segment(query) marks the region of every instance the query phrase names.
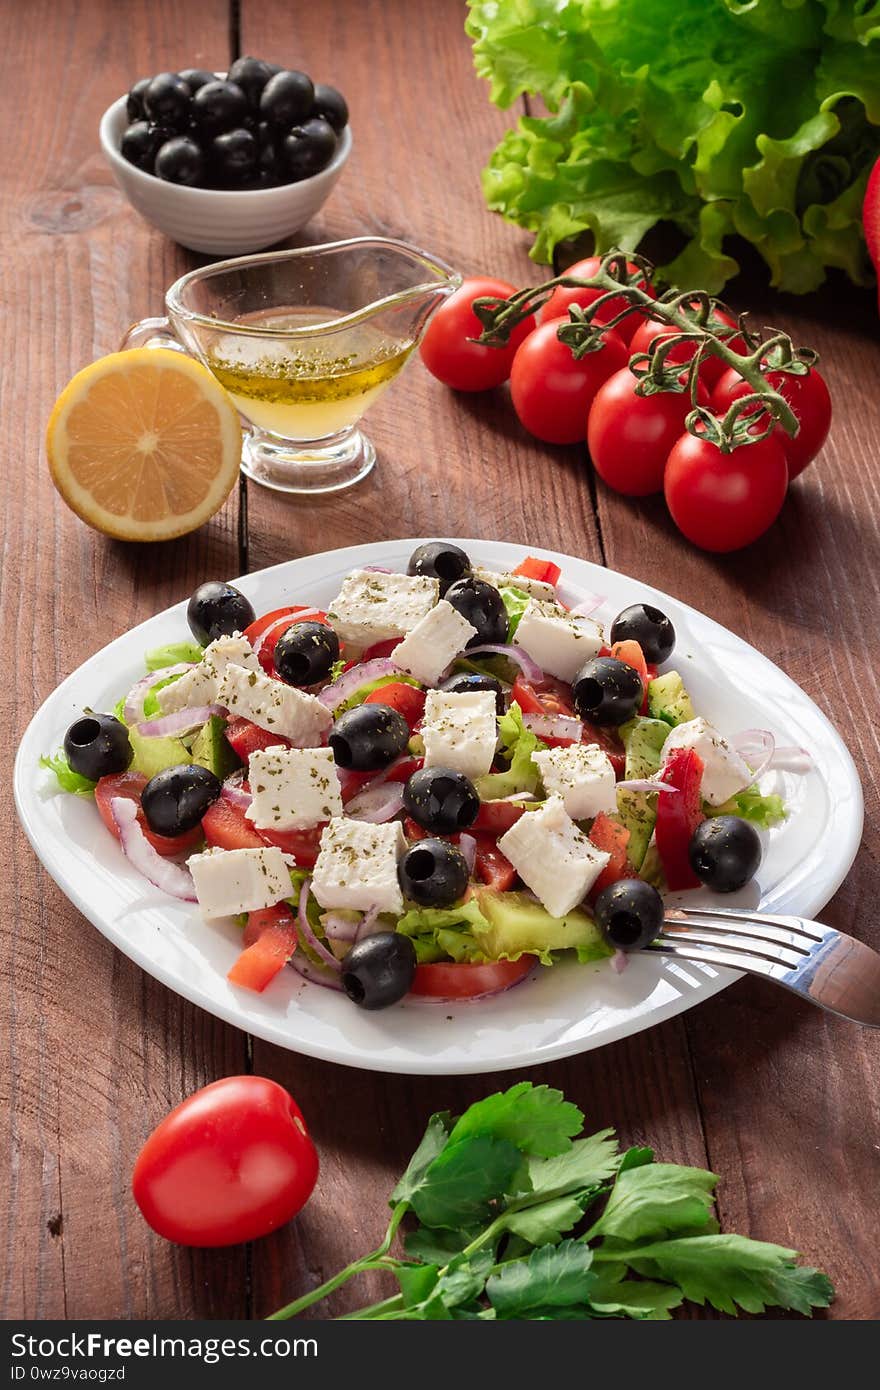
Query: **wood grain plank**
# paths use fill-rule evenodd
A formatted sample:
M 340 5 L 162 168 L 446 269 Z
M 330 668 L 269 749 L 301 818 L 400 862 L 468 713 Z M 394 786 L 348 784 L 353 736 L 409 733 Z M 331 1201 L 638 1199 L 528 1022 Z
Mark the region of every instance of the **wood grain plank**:
M 120 545 L 90 531 L 68 512 L 52 489 L 42 454 L 42 434 L 53 399 L 76 369 L 115 347 L 131 320 L 160 311 L 164 288 L 188 265 L 188 257 L 139 220 L 113 186 L 98 148 L 97 127 L 101 111 L 138 76 L 176 66 L 225 64 L 228 51 L 228 10 L 224 0 L 193 0 L 183 9 L 167 0 L 137 0 L 123 8 L 108 0 L 37 0 L 25 7 L 3 0 L 8 71 L 0 93 L 0 115 L 6 135 L 0 220 L 4 243 L 0 279 L 7 346 L 0 360 L 4 468 L 0 482 L 4 549 L 0 611 L 17 657 L 0 696 L 4 726 L 20 735 L 34 709 L 70 670 L 112 637 L 187 594 L 201 578 L 238 571 L 235 500 L 209 526 L 184 541 L 153 547 Z M 65 902 L 17 830 L 6 863 L 14 903 L 4 922 L 2 977 L 4 1043 L 11 1062 L 0 1075 L 4 1161 L 0 1205 L 5 1259 L 0 1280 L 0 1316 L 17 1317 L 237 1316 L 245 1311 L 245 1254 L 209 1255 L 176 1250 L 151 1235 L 133 1205 L 128 1188 L 134 1157 L 147 1132 L 172 1105 L 201 1083 L 245 1068 L 245 1039 L 151 981 L 113 949 Z M 5 822 L 13 820 L 9 775 L 2 778 Z
M 539 278 L 521 235 L 485 213 L 479 189 L 479 169 L 507 123 L 474 75 L 460 7 L 374 0 L 353 7 L 344 0 L 297 8 L 292 27 L 280 9 L 246 0 L 242 7 L 242 51 L 298 65 L 343 89 L 351 107 L 356 149 L 338 190 L 308 232 L 310 242 L 370 232 L 398 236 L 428 248 L 468 273 L 490 273 L 524 284 Z M 293 1226 L 254 1248 L 254 1309 L 258 1317 L 316 1283 L 377 1241 L 384 1227 L 387 1195 L 435 1109 L 456 1109 L 523 1076 L 548 1081 L 582 1104 L 592 1128 L 618 1123 L 625 1143 L 651 1137 L 667 1158 L 704 1164 L 705 1154 L 682 1024 L 672 1023 L 650 1035 L 570 1062 L 520 1072 L 468 1078 L 385 1077 L 318 1064 L 254 1041 L 254 1068 L 288 1085 L 306 1111 L 323 1159 L 322 1178 L 309 1206 Z M 449 394 L 416 362 L 369 414 L 368 427 L 381 457 L 373 476 L 358 488 L 322 503 L 289 502 L 256 486 L 249 486 L 251 562 L 255 568 L 300 554 L 377 538 L 424 534 L 496 537 L 551 546 L 600 561 L 589 479 L 580 459 L 539 445 L 518 427 L 504 390 L 474 399 Z M 370 1291 L 365 1285 L 338 1293 L 321 1316 L 358 1306 Z
M 732 557 L 709 557 L 681 540 L 659 499 L 637 504 L 598 485 L 598 513 L 608 565 L 661 587 L 724 623 L 773 659 L 812 697 L 840 732 L 855 758 L 865 792 L 865 836 L 855 866 L 821 918 L 880 947 L 875 906 L 880 888 L 880 731 L 878 727 L 878 504 L 880 500 L 880 411 L 874 386 L 880 365 L 874 298 L 838 283 L 805 301 L 772 295 L 753 278 L 733 285 L 730 302 L 819 350 L 836 411 L 828 446 L 794 486 L 778 523 L 758 543 Z M 876 1141 L 880 1100 L 880 1039 L 876 1033 L 831 1019 L 762 983 L 745 980 L 685 1017 L 712 1168 L 724 1175 L 719 1206 L 725 1227 L 798 1248 L 830 1273 L 839 1291 L 832 1318 L 872 1318 L 880 1314 L 880 1281 L 875 1256 L 880 1224 L 876 1199 L 880 1154 Z

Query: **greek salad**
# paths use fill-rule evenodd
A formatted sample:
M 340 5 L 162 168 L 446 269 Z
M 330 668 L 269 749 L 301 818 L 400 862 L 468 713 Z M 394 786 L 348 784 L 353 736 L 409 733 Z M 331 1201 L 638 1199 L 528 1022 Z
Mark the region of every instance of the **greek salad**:
M 778 748 L 768 731 L 724 735 L 696 711 L 674 660 L 676 635 L 670 618 L 650 603 L 632 604 L 605 625 L 596 617 L 605 599 L 572 592 L 554 563 L 527 555 L 511 573 L 492 573 L 451 542 L 419 544 L 402 574 L 371 566 L 349 573 L 327 612 L 298 601 L 258 616 L 244 594 L 226 582 L 203 583 L 187 604 L 190 638 L 146 654 L 147 671 L 109 713 L 86 710 L 67 730 L 60 750 L 42 759 L 64 791 L 89 798 L 133 868 L 166 894 L 195 903 L 205 919 L 238 919 L 243 946 L 227 977 L 235 988 L 263 991 L 287 964 L 308 981 L 342 991 L 363 1009 L 381 1009 L 411 994 L 459 1000 L 493 994 L 562 959 L 625 963 L 626 953 L 650 944 L 663 923 L 664 894 L 703 886 L 722 894 L 740 889 L 754 876 L 762 857 L 760 835 L 786 816 L 781 796 L 761 793 L 759 779 L 771 765 L 806 771 L 804 751 Z

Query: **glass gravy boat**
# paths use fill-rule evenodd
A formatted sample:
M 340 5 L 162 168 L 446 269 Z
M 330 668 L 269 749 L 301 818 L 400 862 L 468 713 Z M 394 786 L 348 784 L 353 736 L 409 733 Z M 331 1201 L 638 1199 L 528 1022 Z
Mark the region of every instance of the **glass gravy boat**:
M 328 244 L 237 258 L 193 270 L 174 283 L 166 294 L 167 319 L 144 319 L 127 333 L 122 348 L 145 345 L 181 346 L 203 363 L 226 389 L 249 426 L 242 453 L 242 470 L 258 483 L 291 494 L 321 494 L 345 489 L 365 477 L 375 464 L 375 447 L 357 426 L 364 413 L 401 371 L 420 340 L 435 308 L 460 285 L 462 277 L 441 261 L 404 242 L 376 237 L 363 237 Z

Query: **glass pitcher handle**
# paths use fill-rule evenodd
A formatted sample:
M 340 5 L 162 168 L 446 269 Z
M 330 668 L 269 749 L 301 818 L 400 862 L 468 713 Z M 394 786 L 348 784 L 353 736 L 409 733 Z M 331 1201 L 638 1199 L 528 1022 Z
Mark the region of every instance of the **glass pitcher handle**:
M 120 344 L 120 351 L 141 347 L 173 349 L 185 354 L 186 350 L 177 339 L 166 317 L 154 317 L 141 320 L 132 325 L 125 334 Z

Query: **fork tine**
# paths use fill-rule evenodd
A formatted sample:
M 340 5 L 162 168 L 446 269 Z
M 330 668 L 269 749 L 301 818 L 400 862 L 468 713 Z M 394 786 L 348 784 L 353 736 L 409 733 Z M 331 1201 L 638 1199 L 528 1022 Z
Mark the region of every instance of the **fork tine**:
M 763 927 L 772 925 L 792 933 L 803 935 L 813 942 L 821 941 L 826 937 L 829 929 L 819 923 L 793 915 L 756 913 L 741 909 L 724 909 L 702 906 L 698 908 L 673 908 L 668 910 L 667 917 L 683 921 L 687 921 L 696 915 L 705 918 L 715 918 L 720 924 L 749 923 Z
M 664 954 L 670 957 L 742 971 L 783 981 L 784 977 L 791 973 L 791 967 L 779 961 L 757 955 L 753 952 L 734 949 L 723 949 L 691 942 L 685 944 L 678 939 L 668 940 L 661 935 L 646 950 Z
M 794 970 L 805 961 L 809 953 L 796 950 L 779 943 L 766 943 L 757 938 L 751 938 L 731 932 L 717 934 L 695 927 L 683 932 L 672 932 L 662 931 L 657 940 L 664 945 L 673 945 L 682 949 L 689 947 L 703 951 L 710 949 L 734 953 L 746 960 L 764 961 L 781 966 L 784 970 Z
M 664 918 L 664 928 L 668 935 L 679 934 L 684 938 L 696 932 L 701 936 L 710 935 L 711 940 L 722 946 L 733 936 L 765 946 L 771 946 L 793 952 L 798 956 L 807 956 L 821 938 L 809 938 L 795 934 L 770 922 L 757 924 L 734 916 L 722 922 L 712 913 L 696 910 L 689 913 L 686 922 L 668 913 Z

